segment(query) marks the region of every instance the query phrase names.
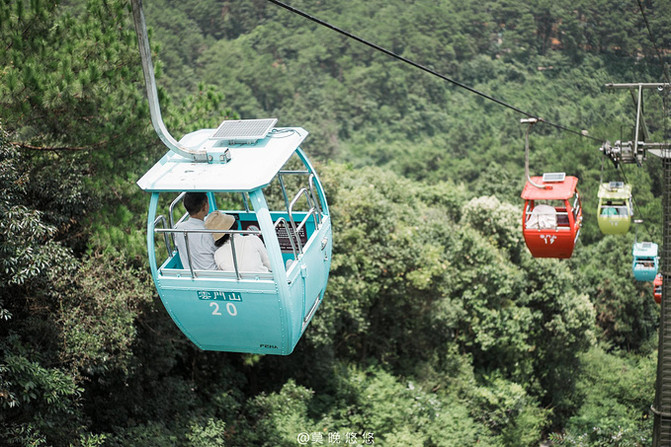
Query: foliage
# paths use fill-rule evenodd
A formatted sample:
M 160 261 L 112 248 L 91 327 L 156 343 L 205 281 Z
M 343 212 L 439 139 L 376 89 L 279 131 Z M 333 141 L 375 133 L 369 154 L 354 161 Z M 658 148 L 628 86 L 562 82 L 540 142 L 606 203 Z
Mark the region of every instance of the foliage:
M 27 353 L 25 348 L 15 338 L 4 341 L 2 346 L 4 353 L 0 367 L 2 391 L 3 428 L 0 432 L 0 438 L 8 441 L 13 439 L 17 442 L 36 442 L 38 437 L 45 441 L 47 436 L 52 439 L 68 439 L 77 429 L 77 422 L 82 416 L 77 404 L 82 391 L 68 374 L 57 368 L 45 368 L 38 362 L 30 359 L 32 353 Z
M 139 119 L 146 107 L 140 106 L 141 95 L 128 84 L 129 76 L 138 72 L 135 58 L 128 50 L 133 38 L 131 31 L 124 26 L 126 11 L 123 2 L 88 1 L 77 18 L 59 9 L 59 0 L 50 0 L 45 2 L 3 1 L 0 10 L 0 37 L 1 45 L 0 60 L 4 61 L 1 75 L 2 111 L 0 117 L 8 130 L 23 144 L 48 147 L 85 148 L 97 148 L 114 145 L 120 136 L 128 137 L 138 133 Z M 119 104 L 124 104 L 141 113 L 118 114 Z M 109 136 L 102 141 L 101 135 Z
M 373 365 L 365 370 L 339 365 L 335 372 L 334 394 L 317 394 L 290 381 L 277 393 L 257 397 L 252 405 L 252 420 L 259 420 L 249 432 L 259 436 L 245 440 L 260 445 L 295 445 L 298 435 L 303 434 L 310 442 L 353 443 L 367 444 L 378 443 L 392 446 L 411 445 L 434 445 L 438 446 L 469 445 L 480 442 L 496 446 L 496 439 L 488 436 L 486 430 L 469 417 L 466 407 L 453 396 L 446 396 L 427 391 L 412 382 L 401 383 L 396 377 Z
M 650 389 L 654 387 L 654 381 L 656 365 L 656 358 L 652 356 L 637 358 L 629 356 L 613 356 L 606 353 L 600 348 L 594 348 L 582 356 L 585 372 L 581 377 L 579 385 L 586 397 L 585 403 L 577 414 L 568 421 L 565 434 L 553 436 L 553 445 L 575 445 L 598 446 L 606 445 L 633 446 L 649 445 L 651 439 L 652 423 L 650 412 Z M 600 383 L 604 386 L 594 387 L 593 383 Z
M 62 310 L 59 322 L 61 326 L 63 341 L 62 359 L 76 369 L 90 375 L 98 374 L 105 375 L 115 370 L 122 374 L 128 374 L 132 357 L 132 346 L 137 336 L 137 329 L 133 323 L 142 308 L 153 302 L 148 275 L 139 273 L 122 261 L 119 256 L 110 256 L 97 253 L 83 260 L 81 267 L 74 276 L 62 278 L 58 283 L 60 303 Z M 116 271 L 117 275 L 107 276 L 109 271 Z
M 505 445 L 511 445 L 527 446 L 538 445 L 543 429 L 551 412 L 538 406 L 538 402 L 529 396 L 519 384 L 509 382 L 503 379 L 487 377 L 485 384 L 473 390 L 470 396 L 470 404 L 475 409 L 479 409 L 481 413 L 475 418 L 495 433 L 499 433 Z
M 5 285 L 0 292 L 0 312 L 3 322 L 1 332 L 0 382 L 3 430 L 0 436 L 7 439 L 13 438 L 38 441 L 48 434 L 56 438 L 69 436 L 76 428 L 77 420 L 80 415 L 77 402 L 82 390 L 74 380 L 60 366 L 54 357 L 55 340 L 48 340 L 56 334 L 51 323 L 55 310 L 50 292 L 53 283 L 59 276 L 76 269 L 77 263 L 69 249 L 53 239 L 58 230 L 43 220 L 41 212 L 29 206 L 26 184 L 30 181 L 25 169 L 25 161 L 7 141 L 4 132 L 0 141 L 0 178 L 4 193 L 0 206 L 0 264 L 0 278 Z
M 318 315 L 317 326 L 331 328 L 336 339 L 348 339 L 347 350 L 336 354 L 354 357 L 372 356 L 405 370 L 408 358 L 424 358 L 454 342 L 473 355 L 474 364 L 483 371 L 501 371 L 506 378 L 526 384 L 526 390 L 557 407 L 556 416 L 573 407 L 571 381 L 557 381 L 578 363 L 575 354 L 589 347 L 593 340 L 592 323 L 594 316 L 592 305 L 572 284 L 572 272 L 556 261 L 534 261 L 522 247 L 516 223 L 519 210 L 490 197 L 473 200 L 462 207 L 460 225 L 448 218 L 449 211 L 423 203 L 417 190 L 427 186 L 401 179 L 374 168 L 338 176 L 340 184 L 330 183 L 330 170 L 324 175 L 336 228 L 340 227 L 334 248 L 333 272 L 324 306 L 325 322 Z M 359 298 L 355 301 L 346 298 L 353 294 Z
M 575 265 L 582 270 L 581 280 L 583 289 L 592 299 L 596 312 L 596 322 L 600 330 L 599 337 L 604 341 L 622 349 L 635 350 L 644 348 L 650 339 L 655 336 L 659 317 L 659 306 L 653 301 L 651 284 L 635 281 L 633 277 L 631 251 L 634 239 L 630 236 L 620 237 L 608 236 L 598 242 L 579 250 L 574 261 Z

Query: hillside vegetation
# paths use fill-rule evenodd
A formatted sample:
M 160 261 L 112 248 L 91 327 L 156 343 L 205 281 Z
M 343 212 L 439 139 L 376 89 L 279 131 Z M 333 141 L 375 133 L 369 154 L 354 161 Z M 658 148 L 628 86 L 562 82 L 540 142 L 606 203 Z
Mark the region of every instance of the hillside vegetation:
M 599 151 L 600 142 L 577 135 L 584 129 L 597 140 L 633 139 L 635 113 L 629 93 L 604 89 L 607 82 L 662 82 L 664 78 L 660 58 L 671 45 L 669 1 L 641 1 L 647 24 L 636 1 L 597 0 L 509 1 L 295 0 L 291 5 L 507 104 L 575 132 L 540 122 L 531 131 L 531 173 L 561 171 L 579 177 L 585 212 L 584 228 L 571 260 L 534 259 L 521 237 L 519 194 L 524 183 L 524 115 L 429 74 L 263 0 L 145 0 L 165 122 L 174 136 L 217 124 L 224 118 L 278 117 L 280 126 L 301 126 L 311 132 L 303 147 L 316 166 L 327 193 L 334 230 L 333 263 L 324 302 L 292 355 L 284 357 L 201 352 L 180 333 L 158 299 L 147 265 L 144 231 L 148 198 L 134 182 L 166 152 L 151 128 L 128 0 L 8 0 L 0 2 L 0 184 L 4 192 L 0 211 L 0 444 L 23 446 L 271 446 L 321 445 L 448 446 L 643 446 L 651 443 L 659 309 L 648 283 L 636 283 L 631 272 L 631 246 L 635 239 L 661 242 L 661 168 L 658 158 L 622 169 L 633 186 L 638 216 L 646 222 L 623 237 L 603 236 L 595 223 L 598 182 L 625 179 Z M 668 92 L 652 91 L 645 97 L 652 141 L 666 140 Z

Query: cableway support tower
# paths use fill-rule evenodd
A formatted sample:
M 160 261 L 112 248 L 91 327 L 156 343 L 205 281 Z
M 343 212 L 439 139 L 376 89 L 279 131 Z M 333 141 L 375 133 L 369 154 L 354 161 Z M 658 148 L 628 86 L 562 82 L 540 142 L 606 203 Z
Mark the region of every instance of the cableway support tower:
M 617 141 L 612 145 L 607 142 L 601 147 L 602 152 L 612 160 L 617 167 L 621 163 L 636 163 L 640 166 L 649 154 L 661 157 L 663 172 L 663 204 L 663 234 L 661 264 L 661 272 L 663 281 L 660 317 L 657 370 L 654 402 L 651 408 L 654 417 L 653 442 L 654 447 L 671 446 L 671 298 L 668 291 L 671 280 L 671 143 L 664 142 L 660 143 L 648 142 L 649 134 L 644 118 L 643 89 L 655 89 L 661 92 L 671 90 L 671 83 L 632 83 L 616 84 L 610 83 L 605 86 L 611 89 L 630 89 L 636 108 L 636 121 L 633 141 Z

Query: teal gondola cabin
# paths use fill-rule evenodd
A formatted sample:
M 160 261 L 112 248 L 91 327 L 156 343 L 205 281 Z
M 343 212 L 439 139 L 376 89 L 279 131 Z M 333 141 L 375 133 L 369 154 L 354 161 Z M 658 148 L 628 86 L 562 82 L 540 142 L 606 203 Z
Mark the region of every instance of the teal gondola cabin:
M 636 242 L 633 246 L 632 251 L 633 259 L 632 268 L 635 279 L 641 281 L 653 281 L 657 274 L 659 266 L 658 244 L 651 242 Z
M 185 135 L 178 144 L 194 152 L 207 154 L 207 162 L 191 160 L 171 150 L 138 181 L 140 188 L 151 194 L 147 225 L 147 241 L 150 269 L 160 297 L 170 316 L 181 330 L 195 345 L 204 350 L 287 355 L 292 352 L 323 299 L 330 269 L 332 249 L 331 223 L 326 198 L 317 174 L 300 146 L 308 134 L 302 127 L 274 128 L 275 120 L 227 120 L 217 129 L 202 129 Z M 185 240 L 188 253 L 188 231 L 175 227 L 190 216 L 183 211 L 181 200 L 185 192 L 206 192 L 211 211 L 219 210 L 236 218 L 233 227 L 225 232 L 262 238 L 271 266 L 271 272 L 240 271 L 237 266 L 231 271 L 194 269 L 192 265 L 182 265 L 174 240 L 179 232 Z M 201 233 L 215 230 L 196 230 Z

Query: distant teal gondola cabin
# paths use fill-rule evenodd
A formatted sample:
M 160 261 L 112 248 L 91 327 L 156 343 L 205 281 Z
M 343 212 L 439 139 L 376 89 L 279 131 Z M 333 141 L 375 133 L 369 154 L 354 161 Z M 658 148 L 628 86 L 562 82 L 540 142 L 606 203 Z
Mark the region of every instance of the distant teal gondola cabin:
M 619 182 L 600 183 L 598 194 L 599 201 L 598 208 L 598 226 L 603 234 L 623 234 L 627 233 L 630 227 L 633 213 L 631 185 Z
M 648 242 L 638 242 L 633 245 L 632 253 L 633 257 L 632 268 L 635 279 L 641 281 L 653 281 L 657 274 L 659 265 L 658 246 L 656 243 Z
M 137 182 L 140 187 L 151 194 L 147 226 L 149 264 L 158 293 L 170 316 L 181 330 L 195 345 L 204 350 L 287 355 L 292 352 L 323 299 L 330 269 L 332 249 L 331 223 L 326 198 L 317 174 L 300 146 L 308 134 L 302 127 L 274 128 L 275 120 L 225 120 L 218 129 L 202 129 L 186 135 L 179 142 L 181 146 L 208 153 L 208 162 L 195 162 L 170 151 Z M 272 272 L 240 272 L 236 263 L 234 271 L 194 270 L 191 265 L 182 265 L 174 242 L 176 233 L 186 233 L 188 253 L 188 230 L 176 230 L 175 225 L 189 217 L 187 213 L 179 216 L 183 194 L 189 192 L 207 192 L 211 211 L 217 209 L 236 218 L 236 223 L 227 233 L 259 236 L 266 246 Z M 214 230 L 198 230 L 202 233 Z

